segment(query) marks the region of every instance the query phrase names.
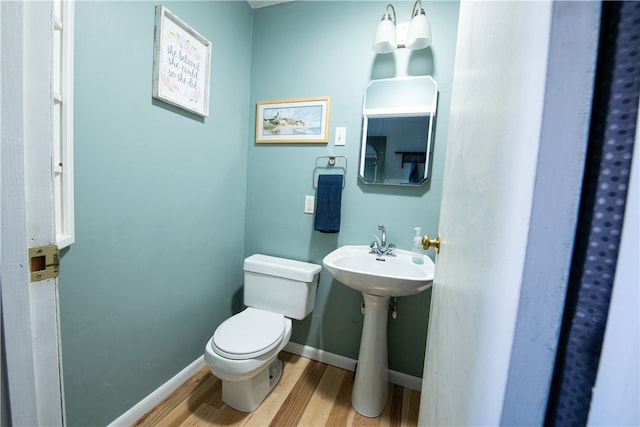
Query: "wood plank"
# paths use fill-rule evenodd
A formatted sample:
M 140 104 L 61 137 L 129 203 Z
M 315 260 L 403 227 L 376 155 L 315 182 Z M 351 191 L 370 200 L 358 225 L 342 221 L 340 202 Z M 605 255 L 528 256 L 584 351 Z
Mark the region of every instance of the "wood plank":
M 315 392 L 311 398 L 303 415 L 298 424 L 299 426 L 326 425 L 331 409 L 334 404 L 342 382 L 345 376 L 352 376 L 351 372 L 332 366 L 328 366 L 319 383 Z
M 191 415 L 192 412 L 202 404 L 203 404 L 207 397 L 219 383 L 219 379 L 211 375 L 206 377 L 206 380 L 189 395 L 190 396 L 174 407 L 174 409 L 165 416 L 162 422 L 163 426 L 178 426 Z
M 216 425 L 214 422 L 217 418 L 221 411 L 219 409 L 212 406 L 206 403 L 203 403 L 197 407 L 190 416 L 181 423 L 181 426 L 212 426 Z
M 418 425 L 418 419 L 420 400 L 420 392 L 414 390 L 408 389 L 404 389 L 403 394 L 402 413 L 402 417 L 401 426 L 413 427 Z
M 401 423 L 402 413 L 402 406 L 403 388 L 395 384 L 390 384 L 390 390 L 391 388 L 390 397 L 388 403 L 390 403 L 390 410 L 389 419 L 391 427 L 400 427 Z
M 302 417 L 308 403 L 324 373 L 327 365 L 316 361 L 311 361 L 296 383 L 279 410 L 270 423 L 270 427 L 291 426 L 296 426 Z
M 340 387 L 336 396 L 335 402 L 330 411 L 326 424 L 328 426 L 346 426 L 350 415 L 354 411 L 351 406 L 351 395 L 353 384 L 353 380 L 351 375 L 345 375 L 342 380 Z
M 189 417 L 193 410 L 201 405 L 209 394 L 213 392 L 214 389 L 220 380 L 206 371 L 201 370 L 193 377 L 166 399 L 167 401 L 166 409 L 162 412 L 146 418 L 141 425 L 157 425 L 161 419 L 162 426 L 176 426 Z M 197 381 L 191 381 L 196 377 Z
M 360 414 L 353 410 L 350 415 L 347 425 L 353 427 L 377 427 L 381 425 L 383 418 L 383 416 L 373 418 L 364 416 Z
M 376 417 L 366 417 L 360 414 L 352 408 L 351 409 L 349 418 L 346 425 L 353 427 L 388 427 L 389 425 L 390 403 L 391 399 L 387 399 L 384 409 L 380 416 Z
M 169 413 L 181 402 L 188 398 L 203 381 L 207 380 L 207 375 L 210 373 L 208 367 L 204 367 L 176 389 L 160 403 L 133 424 L 134 427 L 141 426 L 155 425 Z
M 211 420 L 212 424 L 209 425 L 231 427 L 240 426 L 244 424 L 251 414 L 238 411 L 230 407 L 225 404 L 219 411 L 217 415 Z
M 381 414 L 377 417 L 366 417 L 358 413 L 352 409 L 347 423 L 348 426 L 369 427 L 375 426 L 384 427 L 399 427 L 402 411 L 401 407 L 402 403 L 402 387 L 388 383 L 388 398 Z
M 216 377 L 211 374 L 213 378 L 216 378 L 217 382 L 213 388 L 211 393 L 206 397 L 204 403 L 205 403 L 219 410 L 226 406 L 222 400 L 222 381 Z
M 276 426 L 378 426 L 382 427 L 417 426 L 420 392 L 389 384 L 389 398 L 381 415 L 375 418 L 363 417 L 351 407 L 351 395 L 353 384 L 353 372 L 282 352 L 278 358 L 284 361 L 283 374 L 279 383 L 254 413 L 238 412 L 221 401 L 221 381 L 204 368 L 182 385 L 159 405 L 136 422 L 133 426 L 265 426 L 270 424 Z
M 284 363 L 282 377 L 270 394 L 255 411 L 248 416 L 242 425 L 249 426 L 263 427 L 269 424 L 280 408 L 302 373 L 311 360 L 300 356 L 292 355 L 288 362 Z

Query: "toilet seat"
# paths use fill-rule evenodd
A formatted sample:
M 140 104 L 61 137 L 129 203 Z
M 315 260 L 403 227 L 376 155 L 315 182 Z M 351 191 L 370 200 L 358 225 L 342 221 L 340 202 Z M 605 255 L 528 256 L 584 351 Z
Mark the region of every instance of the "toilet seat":
M 285 330 L 285 318 L 282 314 L 270 312 L 250 307 L 226 320 L 216 329 L 211 342 L 212 349 L 219 355 L 226 358 L 235 360 L 248 359 L 258 357 L 274 349 L 282 340 Z

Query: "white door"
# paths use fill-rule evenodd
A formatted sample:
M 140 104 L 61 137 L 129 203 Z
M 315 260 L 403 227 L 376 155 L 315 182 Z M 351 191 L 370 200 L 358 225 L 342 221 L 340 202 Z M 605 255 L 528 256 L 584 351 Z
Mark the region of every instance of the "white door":
M 52 180 L 51 123 L 51 6 L 50 2 L 0 2 L 1 12 L 0 39 L 2 43 L 2 87 L 1 122 L 2 126 L 1 177 L 1 205 L 2 209 L 0 282 L 2 287 L 2 314 L 11 418 L 14 425 L 63 425 L 63 406 L 58 317 L 57 280 L 53 279 L 36 282 L 30 282 L 28 248 L 55 243 Z
M 542 2 L 462 2 L 461 7 L 440 221 L 441 251 L 437 257 L 424 369 L 419 425 L 542 425 L 553 364 L 575 222 L 587 136 L 599 12 L 599 5 Z

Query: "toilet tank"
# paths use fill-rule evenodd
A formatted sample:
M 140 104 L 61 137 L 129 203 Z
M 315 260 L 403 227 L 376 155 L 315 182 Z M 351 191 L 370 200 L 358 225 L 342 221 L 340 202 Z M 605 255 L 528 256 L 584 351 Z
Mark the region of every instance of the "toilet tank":
M 321 265 L 259 254 L 255 254 L 245 259 L 244 264 L 244 304 L 249 307 L 280 313 L 287 317 L 300 320 L 306 317 L 314 309 L 318 279 Z

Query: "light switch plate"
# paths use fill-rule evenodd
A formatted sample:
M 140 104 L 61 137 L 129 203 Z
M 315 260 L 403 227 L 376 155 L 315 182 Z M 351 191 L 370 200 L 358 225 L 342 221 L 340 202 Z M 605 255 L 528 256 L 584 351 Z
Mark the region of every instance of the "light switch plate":
M 310 195 L 306 195 L 305 198 L 304 213 L 311 214 L 315 213 L 314 212 L 315 206 L 315 196 Z
M 346 127 L 336 127 L 335 132 L 335 140 L 334 145 L 337 146 L 342 146 L 346 145 Z

